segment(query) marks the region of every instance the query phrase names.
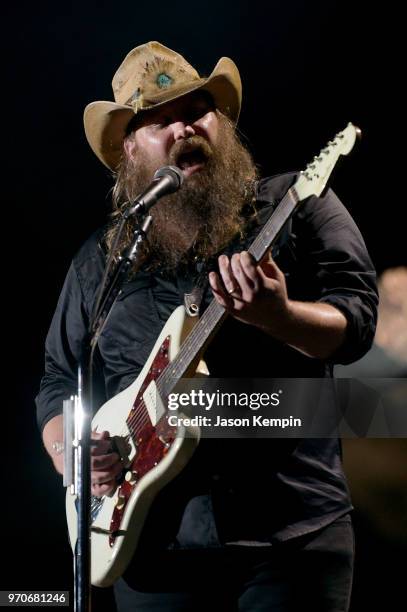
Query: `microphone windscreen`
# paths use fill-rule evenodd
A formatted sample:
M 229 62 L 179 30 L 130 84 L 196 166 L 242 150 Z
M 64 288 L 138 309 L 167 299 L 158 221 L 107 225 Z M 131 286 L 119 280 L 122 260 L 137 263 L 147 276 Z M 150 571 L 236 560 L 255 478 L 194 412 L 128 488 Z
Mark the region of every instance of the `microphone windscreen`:
M 154 179 L 160 178 L 166 176 L 170 178 L 174 183 L 174 191 L 180 188 L 184 180 L 184 176 L 181 170 L 176 166 L 165 166 L 160 168 L 156 171 L 154 175 Z

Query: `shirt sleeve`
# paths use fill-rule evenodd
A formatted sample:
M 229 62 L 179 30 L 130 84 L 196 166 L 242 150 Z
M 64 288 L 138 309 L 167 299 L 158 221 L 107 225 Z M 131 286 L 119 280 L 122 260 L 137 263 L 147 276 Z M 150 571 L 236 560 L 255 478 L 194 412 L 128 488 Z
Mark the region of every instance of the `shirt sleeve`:
M 304 260 L 309 261 L 310 282 L 316 287 L 316 301 L 330 304 L 340 310 L 346 318 L 348 323 L 345 341 L 328 362 L 345 364 L 353 362 L 363 356 L 371 347 L 374 337 L 377 319 L 378 294 L 376 284 L 376 273 L 360 231 L 349 213 L 330 188 L 322 198 L 311 197 L 300 209 L 298 215 L 300 223 L 299 239 L 306 254 Z
M 45 352 L 45 371 L 36 400 L 38 426 L 42 432 L 46 423 L 53 417 L 62 413 L 63 400 L 77 393 L 77 375 L 78 363 L 81 356 L 83 343 L 87 333 L 88 317 L 79 280 L 74 263 L 72 263 L 67 274 L 52 322 L 46 339 Z

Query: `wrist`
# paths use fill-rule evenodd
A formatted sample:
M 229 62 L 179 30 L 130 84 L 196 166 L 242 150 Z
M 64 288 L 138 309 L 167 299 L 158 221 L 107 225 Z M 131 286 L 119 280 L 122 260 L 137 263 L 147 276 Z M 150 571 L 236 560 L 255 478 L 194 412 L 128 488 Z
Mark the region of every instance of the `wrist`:
M 266 333 L 273 336 L 276 339 L 284 342 L 287 340 L 287 336 L 295 321 L 295 302 L 287 298 L 280 307 L 267 312 L 263 321 L 256 326 Z

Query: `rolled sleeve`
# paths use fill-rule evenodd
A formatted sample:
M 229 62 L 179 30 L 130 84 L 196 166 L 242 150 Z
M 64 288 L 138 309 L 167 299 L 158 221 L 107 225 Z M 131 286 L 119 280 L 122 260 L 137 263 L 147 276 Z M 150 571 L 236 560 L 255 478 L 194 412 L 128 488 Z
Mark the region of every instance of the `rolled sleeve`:
M 323 198 L 310 198 L 301 212 L 301 220 L 306 222 L 307 229 L 303 232 L 304 246 L 306 241 L 311 270 L 312 282 L 315 288 L 315 301 L 330 304 L 342 312 L 348 322 L 345 340 L 341 346 L 329 360 L 332 363 L 348 364 L 362 357 L 371 347 L 376 329 L 378 298 L 376 283 L 376 273 L 365 244 L 358 227 L 348 212 L 332 190 L 328 190 Z

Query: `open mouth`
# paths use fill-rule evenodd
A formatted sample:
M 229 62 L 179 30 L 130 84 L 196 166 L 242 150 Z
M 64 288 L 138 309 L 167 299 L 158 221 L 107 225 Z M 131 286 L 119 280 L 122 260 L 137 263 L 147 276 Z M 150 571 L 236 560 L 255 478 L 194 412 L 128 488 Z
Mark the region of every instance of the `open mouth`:
M 201 168 L 205 165 L 207 161 L 207 157 L 201 149 L 194 149 L 192 150 L 183 152 L 178 156 L 177 161 L 177 165 L 184 173 L 188 175 L 197 170 Z

